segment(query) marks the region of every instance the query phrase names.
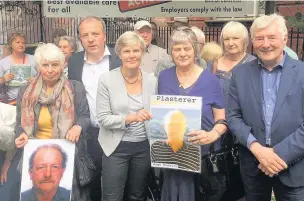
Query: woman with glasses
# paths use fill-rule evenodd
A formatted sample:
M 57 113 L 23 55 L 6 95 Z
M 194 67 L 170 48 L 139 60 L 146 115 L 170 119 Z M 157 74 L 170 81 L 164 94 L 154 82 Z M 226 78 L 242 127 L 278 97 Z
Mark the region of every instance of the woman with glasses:
M 189 136 L 189 141 L 193 143 L 202 145 L 201 150 L 203 155 L 207 155 L 209 148 L 209 144 L 216 141 L 225 133 L 227 128 L 224 124 L 214 122 L 225 122 L 225 113 L 223 95 L 217 77 L 208 71 L 197 65 L 196 60 L 198 56 L 198 44 L 197 39 L 192 30 L 188 28 L 183 28 L 185 29 L 175 31 L 171 38 L 171 45 L 169 51 L 175 65 L 159 73 L 158 92 L 161 95 L 177 95 L 203 97 L 202 110 L 202 117 L 199 121 L 201 122 L 201 130 L 195 131 L 184 134 Z M 195 173 L 166 169 L 164 172 L 161 200 L 164 201 L 195 201 Z M 198 196 L 198 200 L 202 200 L 202 198 Z
M 90 124 L 90 116 L 88 103 L 86 97 L 86 92 L 82 83 L 72 80 L 67 80 L 63 73 L 63 67 L 65 60 L 65 56 L 56 45 L 49 43 L 38 47 L 35 52 L 35 58 L 37 62 L 39 74 L 28 85 L 21 88 L 18 94 L 17 103 L 17 124 L 15 130 L 17 138 L 15 140 L 16 147 L 20 149 L 26 145 L 29 139 L 65 139 L 75 143 L 77 148 L 76 153 L 85 153 L 85 150 L 80 148 L 80 141 L 86 143 L 85 133 Z M 73 179 L 72 196 L 72 200 L 76 201 L 85 201 L 90 200 L 88 188 L 80 186 L 78 178 L 82 177 L 75 162 L 75 170 Z M 79 158 L 79 155 L 75 155 L 75 161 Z

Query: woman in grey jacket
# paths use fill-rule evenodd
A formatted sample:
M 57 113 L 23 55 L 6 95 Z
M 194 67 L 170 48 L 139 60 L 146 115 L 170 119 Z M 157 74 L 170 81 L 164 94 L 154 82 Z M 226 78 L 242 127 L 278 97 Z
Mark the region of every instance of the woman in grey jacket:
M 29 139 L 66 139 L 76 144 L 76 155 L 75 160 L 76 162 L 81 154 L 86 151 L 83 147 L 78 145 L 87 140 L 83 137 L 90 124 L 89 108 L 85 94 L 86 94 L 84 87 L 80 82 L 67 80 L 62 72 L 65 59 L 63 54 L 59 48 L 53 44 L 49 43 L 38 47 L 35 53 L 35 58 L 38 64 L 38 68 L 39 74 L 34 78 L 30 84 L 20 89 L 17 99 L 17 113 L 16 138 L 15 143 L 17 148 L 23 148 Z M 76 166 L 73 179 L 72 200 L 79 201 L 90 201 L 88 188 L 81 186 L 79 179 L 84 175 L 79 175 L 80 171 L 75 161 Z
M 147 176 L 150 169 L 150 148 L 148 140 L 147 127 L 147 123 L 151 116 L 149 112 L 150 96 L 155 94 L 156 86 L 156 79 L 154 75 L 145 73 L 140 70 L 141 59 L 145 50 L 145 41 L 134 32 L 126 32 L 120 36 L 116 44 L 115 49 L 123 63 L 121 67 L 104 74 L 100 77 L 97 95 L 97 117 L 100 124 L 100 131 L 98 140 L 104 152 L 102 159 L 102 170 L 103 200 L 108 201 L 122 201 L 125 194 L 127 200 L 132 201 L 140 201 L 144 200 L 144 191 L 147 184 Z

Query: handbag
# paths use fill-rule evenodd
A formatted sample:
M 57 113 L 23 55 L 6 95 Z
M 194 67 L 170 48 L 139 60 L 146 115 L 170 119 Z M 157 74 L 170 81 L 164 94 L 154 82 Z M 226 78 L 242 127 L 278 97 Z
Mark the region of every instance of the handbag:
M 229 176 L 229 171 L 235 167 L 239 165 L 239 161 L 238 146 L 234 144 L 234 139 L 231 133 L 227 132 L 221 139 L 221 148 L 215 152 L 214 147 L 214 143 L 210 144 L 209 153 L 206 155 L 202 156 L 201 163 L 201 173 L 196 175 L 195 181 L 196 183 L 196 187 L 198 191 L 201 195 L 207 196 L 211 196 L 217 194 L 222 187 L 218 179 L 220 175 L 226 176 L 226 186 L 228 189 L 230 185 Z
M 9 86 L 5 85 L 1 87 L 0 90 L 0 102 L 11 105 L 16 106 L 17 102 L 17 99 L 9 100 L 9 97 L 7 93 L 8 89 L 8 87 Z
M 229 191 L 233 185 L 238 184 L 238 189 L 243 189 L 239 171 L 237 177 L 234 172 L 239 168 L 239 146 L 237 141 L 229 130 L 221 137 L 221 148 L 215 152 L 214 147 L 214 143 L 210 144 L 209 153 L 206 155 L 202 156 L 201 165 L 201 173 L 197 175 L 195 179 L 197 191 L 199 194 L 207 197 L 212 196 L 218 193 L 222 187 L 221 187 L 219 179 L 219 175 L 225 176 L 226 180 L 226 189 Z M 236 200 L 244 195 L 244 191 L 235 193 L 234 194 L 238 195 L 231 195 L 232 193 L 226 193 L 228 197 L 225 195 L 223 200 L 230 200 L 232 196 L 238 198 L 232 200 Z M 212 73 L 216 74 L 218 62 L 216 59 L 213 64 Z M 245 56 L 240 63 L 242 63 L 246 60 L 247 56 Z
M 77 144 L 76 143 L 75 158 L 75 166 L 78 177 L 78 179 L 81 187 L 82 186 L 83 187 L 87 185 L 93 180 L 96 169 L 96 168 L 92 159 L 87 153 L 87 141 L 86 137 L 81 136 Z

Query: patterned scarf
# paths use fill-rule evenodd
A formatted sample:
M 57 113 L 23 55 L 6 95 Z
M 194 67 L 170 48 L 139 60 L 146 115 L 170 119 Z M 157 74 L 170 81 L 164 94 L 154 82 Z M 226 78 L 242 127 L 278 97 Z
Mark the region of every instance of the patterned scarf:
M 36 107 L 37 103 L 47 106 L 49 110 L 51 115 L 52 127 L 52 138 L 55 139 L 57 138 L 64 139 L 67 133 L 71 128 L 74 124 L 74 94 L 73 94 L 70 82 L 68 81 L 62 73 L 58 81 L 54 87 L 53 92 L 49 95 L 47 94 L 46 87 L 45 88 L 42 77 L 40 74 L 35 77 L 33 81 L 29 84 L 24 94 L 22 99 L 21 110 L 21 125 L 27 135 L 31 138 L 35 138 L 34 133 L 35 115 Z

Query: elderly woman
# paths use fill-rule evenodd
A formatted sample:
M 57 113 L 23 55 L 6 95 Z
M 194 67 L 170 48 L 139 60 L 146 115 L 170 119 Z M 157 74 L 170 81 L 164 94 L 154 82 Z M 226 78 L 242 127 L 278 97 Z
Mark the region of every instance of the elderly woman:
M 15 79 L 17 78 L 17 74 L 12 72 L 11 69 L 14 66 L 20 66 L 20 68 L 29 66 L 31 70 L 31 76 L 37 75 L 36 74 L 36 65 L 34 57 L 25 53 L 26 43 L 25 35 L 22 33 L 15 33 L 9 38 L 8 43 L 8 45 L 11 52 L 12 53 L 8 56 L 0 60 L 0 87 L 5 87 L 6 98 L 5 102 L 15 105 L 16 104 L 16 100 L 19 88 L 19 86 L 14 86 L 10 84 L 10 81 Z
M 248 30 L 244 25 L 238 22 L 234 21 L 229 21 L 223 28 L 220 37 L 220 44 L 223 50 L 223 56 L 213 62 L 209 62 L 208 69 L 214 72 L 220 80 L 221 87 L 223 88 L 225 100 L 225 103 L 227 103 L 227 97 L 229 89 L 230 79 L 232 75 L 232 70 L 236 65 L 251 61 L 257 58 L 247 53 L 246 53 L 249 42 Z
M 99 81 L 97 96 L 97 117 L 100 124 L 100 131 L 98 139 L 104 152 L 102 159 L 102 168 L 103 200 L 110 201 L 122 201 L 124 195 L 127 200 L 135 200 L 140 201 L 144 200 L 144 192 L 147 185 L 147 177 L 150 167 L 150 150 L 147 133 L 148 131 L 147 122 L 151 117 L 149 110 L 150 96 L 155 94 L 156 86 L 156 79 L 153 75 L 141 72 L 140 67 L 142 57 L 145 51 L 145 43 L 143 39 L 134 32 L 126 32 L 119 37 L 116 43 L 115 50 L 122 61 L 122 66 L 102 75 Z
M 48 43 L 38 47 L 35 52 L 35 58 L 37 62 L 39 74 L 34 78 L 30 84 L 20 89 L 17 100 L 17 123 L 15 131 L 16 135 L 15 143 L 17 148 L 23 148 L 27 143 L 29 139 L 66 139 L 78 145 L 77 141 L 85 139 L 80 136 L 85 133 L 90 124 L 89 108 L 85 94 L 85 90 L 82 84 L 77 81 L 67 80 L 63 74 L 63 68 L 65 57 L 59 48 L 55 44 Z M 87 189 L 82 188 L 78 185 L 78 174 L 74 175 L 72 200 L 90 200 Z M 84 151 L 79 149 L 79 153 Z M 76 173 L 78 167 L 75 167 Z M 76 156 L 75 160 L 80 157 Z
M 63 36 L 59 38 L 58 46 L 61 50 L 63 53 L 65 57 L 64 69 L 63 71 L 65 76 L 67 77 L 68 75 L 68 61 L 71 55 L 77 52 L 77 46 L 75 38 L 70 36 Z
M 203 97 L 202 109 L 201 128 L 203 130 L 195 131 L 191 131 L 188 135 L 190 136 L 189 141 L 201 144 L 202 154 L 207 154 L 209 148 L 208 144 L 217 141 L 226 131 L 226 126 L 221 122 L 225 122 L 225 113 L 223 95 L 218 80 L 215 75 L 197 65 L 195 61 L 198 56 L 198 43 L 195 35 L 191 29 L 185 29 L 187 28 L 174 32 L 171 39 L 172 41 L 170 51 L 175 66 L 165 70 L 160 73 L 158 83 L 158 93 L 162 95 L 173 95 L 192 96 Z M 168 169 L 164 171 L 164 179 L 161 198 L 162 201 L 179 201 L 184 200 L 191 201 L 195 201 L 195 178 L 196 174 L 192 173 Z
M 197 27 L 193 26 L 191 29 L 189 27 L 185 26 L 181 26 L 179 27 L 175 27 L 173 31 L 173 33 L 178 30 L 182 30 L 184 29 L 188 30 L 189 29 L 195 34 L 197 41 L 197 47 L 199 53 L 201 49 L 204 45 L 205 41 L 205 36 L 202 30 L 201 30 Z M 157 65 L 154 75 L 157 77 L 159 77 L 159 73 L 163 70 L 171 67 L 175 65 L 172 59 L 168 61 L 160 61 Z M 205 60 L 204 61 L 201 57 L 197 57 L 196 59 L 196 63 L 202 68 L 205 69 L 207 68 L 207 64 Z
M 242 24 L 238 22 L 234 21 L 230 21 L 223 27 L 220 38 L 220 44 L 223 50 L 223 56 L 219 58 L 219 59 L 209 63 L 208 70 L 212 72 L 219 78 L 220 82 L 224 95 L 225 103 L 227 106 L 229 90 L 230 82 L 232 74 L 232 69 L 236 66 L 253 60 L 257 58 L 247 53 L 246 53 L 249 42 L 249 36 L 247 28 Z M 240 174 L 239 166 L 237 166 L 229 171 L 229 176 L 230 184 L 228 189 L 222 189 L 222 191 L 227 191 L 224 196 L 226 200 L 236 200 L 244 196 L 243 185 Z M 222 179 L 225 180 L 225 178 Z

